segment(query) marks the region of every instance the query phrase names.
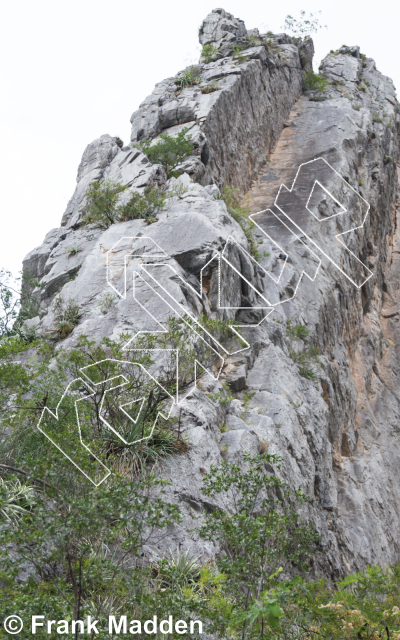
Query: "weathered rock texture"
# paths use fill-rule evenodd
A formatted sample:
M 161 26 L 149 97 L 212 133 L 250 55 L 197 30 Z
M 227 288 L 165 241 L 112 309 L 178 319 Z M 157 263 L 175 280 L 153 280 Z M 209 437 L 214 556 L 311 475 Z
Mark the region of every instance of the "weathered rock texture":
M 108 177 L 137 190 L 154 183 L 171 190 L 177 181 L 167 182 L 165 173 L 130 144 L 120 150 L 115 139 L 104 135 L 86 148 L 78 173 L 78 184 L 59 228 L 49 232 L 42 246 L 28 254 L 23 265 L 43 283 L 34 294 L 41 297 L 42 317 L 33 321 L 42 331 L 51 332 L 55 297 L 76 298 L 84 312 L 82 319 L 64 345 L 74 344 L 78 334 L 86 333 L 93 338 L 141 329 L 141 317 L 132 297 L 118 298 L 106 316 L 99 309 L 100 296 L 109 290 L 105 272 L 106 252 L 122 238 L 120 261 L 126 253 L 147 254 L 157 242 L 168 255 L 168 265 L 195 287 L 202 267 L 233 236 L 237 244 L 230 244 L 226 254 L 239 271 L 230 281 L 222 281 L 222 298 L 241 306 L 256 306 L 257 295 L 239 278 L 241 273 L 276 305 L 268 318 L 245 333 L 252 344 L 248 354 L 230 358 L 221 379 L 228 382 L 236 399 L 222 406 L 199 388 L 184 404 L 180 425 L 193 445 L 188 453 L 169 462 L 165 471 L 172 481 L 171 493 L 182 506 L 185 520 L 165 546 L 180 545 L 201 554 L 214 552 L 191 532 L 197 515 L 212 507 L 200 494 L 202 473 L 223 457 L 239 461 L 244 450 L 255 453 L 261 448 L 282 455 L 282 475 L 293 486 L 300 485 L 313 498 L 304 513 L 323 536 L 315 567 L 333 576 L 372 563 L 399 560 L 400 522 L 400 378 L 398 187 L 396 165 L 399 155 L 399 109 L 392 82 L 377 71 L 373 60 L 361 56 L 357 47 L 345 47 L 323 60 L 321 71 L 330 80 L 324 92 L 302 91 L 303 69 L 310 68 L 312 42 L 295 43 L 287 35 L 274 36 L 276 53 L 257 45 L 241 52 L 250 59 L 242 63 L 228 56 L 228 45 L 246 41 L 245 24 L 218 8 L 203 21 L 201 43 L 215 45 L 223 56 L 214 62 L 200 65 L 201 84 L 176 92 L 175 77 L 162 81 L 132 116 L 132 142 L 187 127 L 195 140 L 195 154 L 183 164 L 187 174 L 178 180 L 189 190 L 172 197 L 154 225 L 138 220 L 114 225 L 105 232 L 80 226 L 80 210 L 90 181 Z M 214 198 L 227 183 L 246 193 L 253 212 L 272 209 L 281 183 L 290 189 L 299 166 L 318 158 L 324 158 L 355 191 L 351 192 L 329 172 L 306 165 L 308 185 L 318 178 L 330 193 L 349 208 L 350 214 L 328 219 L 329 197 L 323 189 L 314 195 L 315 216 L 303 209 L 293 213 L 304 233 L 280 232 L 280 250 L 262 233 L 273 220 L 268 213 L 258 218 L 258 233 L 264 252 L 258 267 L 240 248 L 250 251 L 241 228 L 228 214 L 223 200 Z M 305 377 L 288 353 L 287 320 L 310 328 L 309 342 L 320 349 L 317 382 Z M 217 268 L 211 269 L 200 299 L 188 299 L 175 277 L 164 283 L 190 312 L 233 317 L 236 311 L 218 308 Z M 362 279 L 365 270 L 335 238 L 348 220 L 358 192 L 371 207 L 363 227 L 346 236 L 345 244 L 374 274 L 358 289 L 326 256 L 332 256 L 340 267 Z M 251 309 L 237 314 L 242 322 L 259 322 L 263 312 Z M 302 260 L 313 270 L 322 262 L 314 281 L 298 274 Z M 201 92 L 213 79 L 220 87 L 211 93 Z M 273 292 L 268 273 L 282 275 Z M 121 285 L 122 262 L 116 262 L 116 284 Z M 70 246 L 82 249 L 69 257 Z M 221 383 L 207 385 L 217 393 Z M 315 238 L 320 250 L 304 237 Z

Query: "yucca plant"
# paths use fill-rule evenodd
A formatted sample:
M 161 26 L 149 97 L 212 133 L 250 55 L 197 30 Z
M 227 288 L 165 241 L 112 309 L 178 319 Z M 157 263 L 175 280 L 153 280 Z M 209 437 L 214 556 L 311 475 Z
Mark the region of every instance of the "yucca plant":
M 34 501 L 34 491 L 32 487 L 23 484 L 17 479 L 7 481 L 0 477 L 0 519 L 4 520 L 10 523 L 14 526 L 17 524 L 18 520 L 23 514 L 28 512 L 29 507 L 31 507 Z
M 153 566 L 157 576 L 163 586 L 174 590 L 179 589 L 183 589 L 198 582 L 200 577 L 200 565 L 197 557 L 190 557 L 189 552 L 184 553 L 179 550 L 175 556 L 170 550 L 170 558 L 164 558 L 158 563 Z

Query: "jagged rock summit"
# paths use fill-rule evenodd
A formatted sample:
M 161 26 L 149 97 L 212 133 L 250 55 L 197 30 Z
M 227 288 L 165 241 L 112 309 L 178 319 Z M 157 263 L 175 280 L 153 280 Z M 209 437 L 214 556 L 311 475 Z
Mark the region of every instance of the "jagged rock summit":
M 315 571 L 333 576 L 374 563 L 399 560 L 400 519 L 399 296 L 398 173 L 400 115 L 393 83 L 376 69 L 375 62 L 351 45 L 329 53 L 320 66 L 324 81 L 315 88 L 305 88 L 304 75 L 311 69 L 313 48 L 311 39 L 300 40 L 283 34 L 265 36 L 218 8 L 207 16 L 200 27 L 200 43 L 216 48 L 215 60 L 199 62 L 197 83 L 186 87 L 179 82 L 184 72 L 160 82 L 132 116 L 132 141 L 121 149 L 117 139 L 105 134 L 86 147 L 78 172 L 77 185 L 59 228 L 49 231 L 43 244 L 26 256 L 23 267 L 41 282 L 34 293 L 41 301 L 41 314 L 30 322 L 40 332 L 52 333 L 57 298 L 75 299 L 83 313 L 79 323 L 62 345 L 71 347 L 82 333 L 96 339 L 141 330 L 144 317 L 133 296 L 129 280 L 125 298 L 115 294 L 114 304 L 105 315 L 100 309 L 100 297 L 111 290 L 106 271 L 107 256 L 112 257 L 113 285 L 121 291 L 126 256 L 133 255 L 132 270 L 161 246 L 171 275 L 162 284 L 189 314 L 236 319 L 247 326 L 248 352 L 229 357 L 213 392 L 223 392 L 222 382 L 228 383 L 235 398 L 222 405 L 200 388 L 182 405 L 181 426 L 192 446 L 187 453 L 169 461 L 163 472 L 171 481 L 171 495 L 181 506 L 185 517 L 165 547 L 180 546 L 197 554 L 212 554 L 214 550 L 191 532 L 197 518 L 207 507 L 200 491 L 202 471 L 225 458 L 241 462 L 243 451 L 255 453 L 261 449 L 282 455 L 281 475 L 294 487 L 301 486 L 312 498 L 303 513 L 321 533 L 321 551 L 315 558 Z M 133 220 L 112 225 L 106 230 L 82 226 L 82 207 L 90 182 L 105 179 L 120 182 L 131 193 L 156 184 L 171 196 L 154 224 Z M 180 165 L 181 177 L 168 179 L 162 166 L 152 164 L 134 144 L 143 139 L 158 140 L 163 131 L 175 135 L 185 126 L 194 140 L 193 153 Z M 254 213 L 260 250 L 256 262 L 241 226 L 231 216 L 219 194 L 226 185 L 237 187 Z M 320 350 L 314 357 L 314 376 L 308 374 L 295 354 L 303 349 L 301 340 L 293 341 L 287 331 L 287 321 L 309 329 L 309 345 Z M 229 277 L 221 281 L 217 265 L 211 263 L 204 279 L 199 278 L 204 266 L 218 253 L 231 268 Z M 188 297 L 184 283 L 200 292 Z M 243 47 L 238 56 L 231 51 L 238 44 Z M 156 298 L 147 302 L 157 311 Z M 69 247 L 80 247 L 72 256 Z

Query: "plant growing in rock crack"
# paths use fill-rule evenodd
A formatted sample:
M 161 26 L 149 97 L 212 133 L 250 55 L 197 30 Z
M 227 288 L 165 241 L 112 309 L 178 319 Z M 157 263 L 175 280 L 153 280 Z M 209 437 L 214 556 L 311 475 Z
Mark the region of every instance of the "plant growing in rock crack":
M 201 82 L 200 67 L 192 64 L 189 68 L 184 71 L 182 75 L 181 75 L 175 80 L 175 84 L 182 89 L 199 84 Z
M 107 314 L 110 309 L 111 309 L 115 302 L 115 296 L 112 294 L 107 292 L 103 294 L 100 298 L 99 305 L 101 311 L 104 315 Z
M 64 298 L 60 295 L 56 300 L 53 306 L 55 321 L 54 327 L 57 337 L 61 340 L 67 337 L 78 323 L 82 315 L 82 311 L 80 307 L 74 299 L 64 300 Z
M 175 137 L 165 133 L 161 134 L 158 141 L 152 145 L 152 140 L 148 139 L 139 142 L 134 146 L 141 150 L 153 164 L 160 164 L 165 168 L 168 178 L 179 175 L 175 170 L 177 166 L 181 164 L 186 157 L 192 153 L 193 145 L 191 137 L 188 133 L 187 127 L 183 127 Z
M 265 37 L 262 43 L 267 52 L 271 54 L 275 54 L 279 55 L 279 49 L 276 45 L 274 39 L 270 37 Z
M 261 46 L 263 43 L 263 41 L 259 38 L 253 35 L 247 36 L 247 38 L 248 41 L 250 46 L 254 47 L 257 46 Z
M 321 366 L 318 360 L 319 350 L 317 347 L 313 347 L 305 348 L 305 345 L 301 349 L 298 344 L 300 340 L 304 345 L 309 335 L 310 330 L 302 325 L 292 325 L 290 321 L 287 321 L 286 330 L 286 334 L 289 339 L 289 345 L 287 349 L 287 354 L 295 363 L 299 365 L 299 372 L 302 377 L 315 381 L 319 380 L 315 368 L 317 366 Z
M 328 83 L 328 80 L 326 76 L 320 75 L 315 73 L 311 70 L 309 70 L 304 73 L 304 77 L 303 81 L 305 89 L 307 90 L 324 91 Z
M 163 209 L 165 204 L 165 194 L 163 190 L 155 186 L 148 186 L 142 194 L 137 191 L 133 191 L 129 199 L 125 203 L 120 203 L 120 196 L 129 188 L 120 184 L 110 180 L 106 180 L 101 182 L 93 182 L 87 191 L 85 204 L 81 210 L 83 214 L 82 221 L 83 225 L 92 224 L 101 229 L 106 229 L 113 224 L 134 219 L 143 219 L 149 221 L 155 221 L 155 213 Z
M 375 123 L 382 123 L 384 122 L 382 117 L 379 116 L 378 112 L 374 111 L 373 114 L 372 121 Z
M 226 185 L 223 190 L 221 195 L 214 198 L 224 200 L 228 212 L 238 223 L 241 227 L 250 246 L 251 252 L 256 259 L 260 259 L 261 255 L 258 249 L 258 242 L 255 236 L 254 231 L 255 225 L 248 217 L 250 210 L 249 208 L 240 204 L 239 191 L 236 187 Z
M 74 256 L 75 255 L 81 251 L 82 251 L 82 249 L 79 245 L 78 247 L 70 247 L 67 249 L 68 255 L 68 257 Z
M 208 64 L 216 60 L 219 56 L 219 52 L 217 48 L 212 44 L 205 44 L 202 48 L 201 55 L 202 61 L 206 64 Z
M 221 86 L 214 80 L 210 83 L 208 84 L 203 87 L 202 86 L 201 92 L 204 94 L 208 94 L 221 89 Z
M 147 187 L 142 195 L 138 192 L 133 192 L 129 200 L 118 207 L 118 222 L 121 222 L 136 219 L 145 219 L 148 223 L 156 221 L 155 214 L 158 211 L 162 211 L 165 205 L 166 195 L 164 191 L 157 187 Z
M 242 50 L 244 49 L 244 45 L 242 45 L 239 43 L 237 43 L 231 52 L 231 56 L 236 59 L 239 64 L 245 63 L 249 60 L 249 56 L 247 56 L 243 55 Z

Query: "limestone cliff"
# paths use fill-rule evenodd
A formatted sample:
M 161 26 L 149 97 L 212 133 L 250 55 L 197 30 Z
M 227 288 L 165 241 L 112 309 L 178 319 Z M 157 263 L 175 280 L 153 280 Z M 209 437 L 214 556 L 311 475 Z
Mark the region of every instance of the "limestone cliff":
M 295 487 L 300 485 L 313 498 L 305 513 L 323 536 L 316 567 L 333 576 L 372 563 L 399 560 L 400 524 L 400 407 L 399 260 L 398 207 L 399 109 L 393 85 L 357 47 L 344 47 L 327 55 L 320 68 L 328 81 L 323 91 L 304 90 L 304 73 L 311 68 L 312 40 L 298 41 L 284 34 L 271 36 L 271 46 L 253 45 L 259 34 L 253 29 L 250 43 L 244 23 L 218 8 L 202 22 L 200 43 L 214 45 L 219 57 L 211 63 L 200 62 L 201 83 L 177 91 L 179 76 L 161 81 L 132 116 L 132 142 L 120 149 L 115 138 L 105 134 L 86 147 L 78 170 L 77 187 L 58 228 L 48 232 L 43 244 L 25 257 L 24 265 L 42 284 L 33 294 L 41 298 L 41 316 L 29 322 L 40 332 L 50 332 L 54 323 L 54 304 L 58 296 L 75 299 L 84 311 L 80 323 L 63 343 L 72 346 L 81 333 L 97 339 L 143 329 L 143 310 L 132 295 L 132 283 L 105 316 L 98 307 L 101 295 L 111 290 L 106 278 L 106 260 L 111 256 L 112 284 L 121 293 L 127 256 L 133 271 L 160 247 L 171 275 L 164 275 L 163 286 L 190 313 L 236 319 L 249 327 L 244 332 L 251 345 L 247 352 L 229 357 L 214 390 L 227 380 L 236 398 L 222 406 L 199 388 L 181 407 L 181 427 L 193 445 L 187 454 L 171 461 L 164 471 L 172 481 L 171 491 L 184 513 L 183 523 L 165 547 L 179 544 L 198 553 L 213 553 L 191 533 L 197 515 L 209 507 L 200 494 L 202 471 L 225 457 L 239 460 L 244 449 L 253 453 L 263 447 L 282 456 L 282 476 Z M 155 224 L 137 220 L 115 224 L 105 231 L 81 226 L 81 208 L 90 182 L 106 177 L 138 191 L 156 183 L 172 195 Z M 175 134 L 185 126 L 193 137 L 194 153 L 181 165 L 182 177 L 168 181 L 162 166 L 152 164 L 132 143 L 166 132 Z M 218 193 L 226 185 L 237 186 L 252 208 L 261 252 L 257 262 L 251 257 L 248 243 L 240 226 L 232 219 Z M 288 349 L 302 350 L 301 340 L 290 341 L 285 328 L 287 320 L 310 329 L 310 344 L 319 348 L 317 382 L 306 376 Z M 201 272 L 203 289 L 197 298 L 188 296 L 182 281 L 198 288 Z M 212 257 L 221 252 L 227 266 L 222 275 Z M 230 56 L 231 44 L 244 44 L 240 57 Z M 157 297 L 147 300 L 148 309 L 157 310 Z M 72 245 L 81 248 L 74 256 L 67 252 Z M 158 309 L 160 322 L 166 319 L 166 311 Z M 212 92 L 202 91 L 213 82 Z

